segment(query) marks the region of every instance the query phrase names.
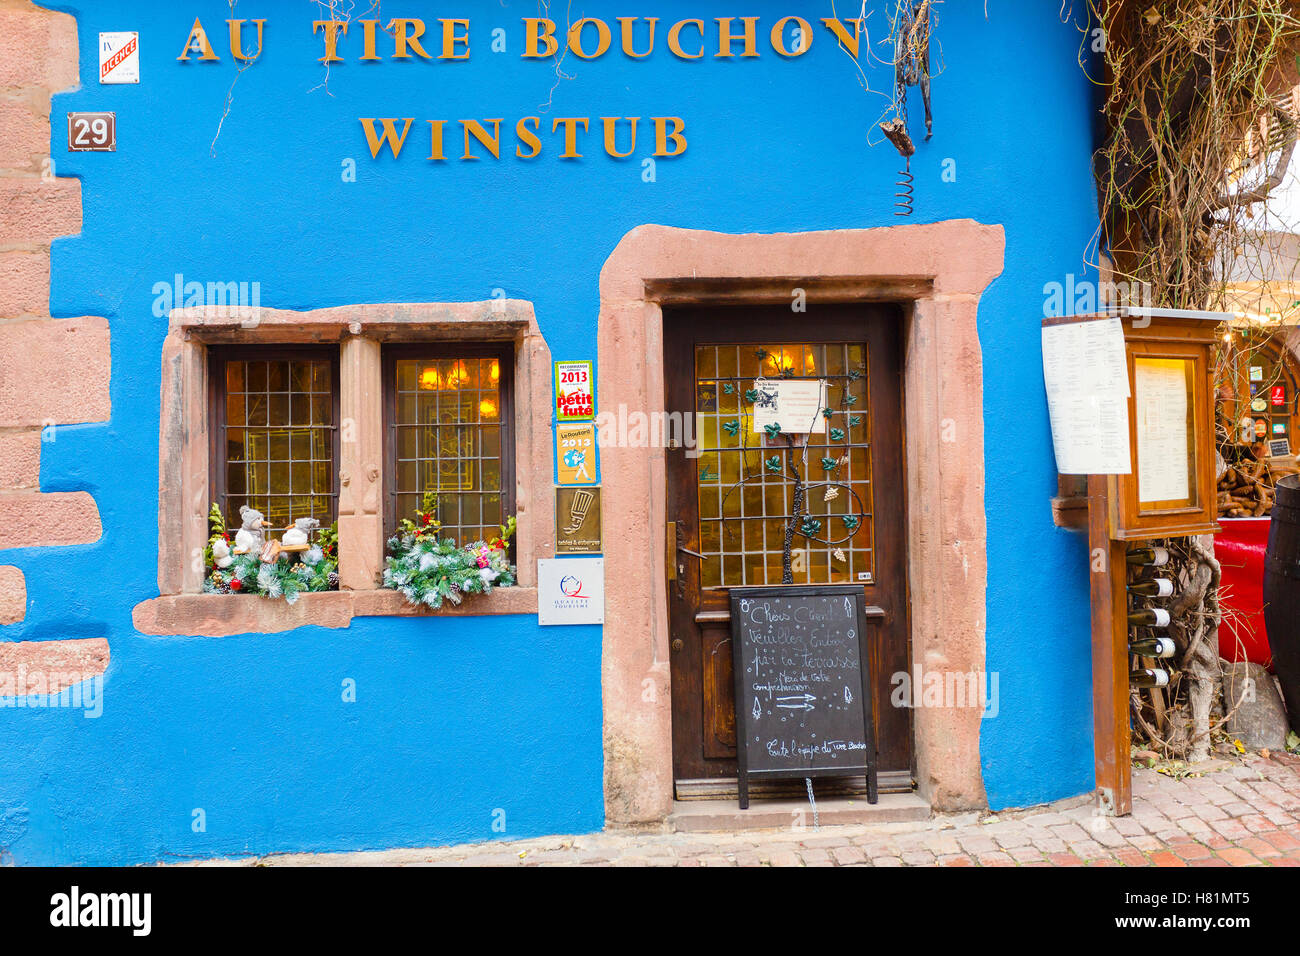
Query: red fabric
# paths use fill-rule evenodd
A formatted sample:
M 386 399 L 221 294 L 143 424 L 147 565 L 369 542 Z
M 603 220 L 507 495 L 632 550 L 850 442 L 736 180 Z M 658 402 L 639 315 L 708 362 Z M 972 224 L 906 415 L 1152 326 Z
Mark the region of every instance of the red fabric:
M 1225 614 L 1219 633 L 1219 655 L 1230 662 L 1244 660 L 1271 667 L 1271 656 L 1263 619 L 1263 597 L 1264 557 L 1268 539 L 1270 518 L 1219 519 L 1223 530 L 1215 539 L 1215 554 L 1222 567 L 1220 603 Z

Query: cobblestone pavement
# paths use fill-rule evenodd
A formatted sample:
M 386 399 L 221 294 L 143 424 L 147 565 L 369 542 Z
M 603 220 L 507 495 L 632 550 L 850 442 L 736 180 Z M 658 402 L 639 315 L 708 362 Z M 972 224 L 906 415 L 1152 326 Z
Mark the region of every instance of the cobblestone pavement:
M 616 830 L 596 834 L 472 844 L 441 848 L 336 854 L 292 854 L 216 862 L 220 865 L 401 865 L 826 866 L 837 865 L 912 866 L 1300 866 L 1300 759 L 1279 753 L 1270 758 L 1255 756 L 1203 776 L 1176 779 L 1148 770 L 1134 770 L 1134 814 L 1118 819 L 1096 816 L 1089 798 L 1082 797 L 1024 811 L 938 815 L 924 822 L 711 833 Z

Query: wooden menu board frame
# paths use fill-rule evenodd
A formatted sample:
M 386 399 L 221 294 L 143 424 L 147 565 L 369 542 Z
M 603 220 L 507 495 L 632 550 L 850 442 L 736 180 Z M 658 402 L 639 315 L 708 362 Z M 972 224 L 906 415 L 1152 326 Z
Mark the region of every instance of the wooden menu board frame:
M 1095 777 L 1099 807 L 1104 813 L 1122 816 L 1132 811 L 1129 703 L 1127 556 L 1129 542 L 1218 533 L 1214 429 L 1213 351 L 1227 314 L 1170 310 L 1151 310 L 1135 314 L 1121 313 L 1129 391 L 1128 411 L 1130 474 L 1092 474 L 1087 477 L 1089 550 L 1092 569 L 1090 576 Z M 1140 460 L 1139 421 L 1147 395 L 1139 394 L 1137 368 L 1147 361 L 1185 363 L 1184 427 L 1188 430 L 1183 454 L 1188 496 L 1178 500 L 1140 501 L 1144 463 Z M 1117 317 L 1107 313 L 1046 319 L 1043 327 Z M 1182 439 L 1169 443 L 1176 450 Z
M 729 591 L 732 632 L 736 729 L 739 808 L 747 810 L 749 801 L 749 777 L 756 776 L 767 779 L 791 778 L 795 779 L 866 774 L 868 803 L 875 804 L 878 800 L 878 757 L 872 691 L 873 681 L 871 648 L 868 639 L 868 622 L 878 623 L 886 617 L 881 607 L 867 605 L 863 587 L 855 585 L 795 585 L 735 588 Z M 746 600 L 800 597 L 845 597 L 852 601 L 855 609 L 860 683 L 859 691 L 864 723 L 865 763 L 811 768 L 757 768 L 749 766 L 748 751 L 749 713 L 742 703 L 748 696 L 745 680 L 741 601 Z
M 1129 317 L 1123 319 L 1130 390 L 1129 427 L 1131 474 L 1108 476 L 1108 528 L 1111 539 L 1128 542 L 1216 533 L 1221 530 L 1217 521 L 1212 350 L 1218 339 L 1218 318 Z M 1143 462 L 1139 458 L 1139 421 L 1138 364 L 1149 359 L 1187 363 L 1186 409 L 1190 418 L 1186 465 L 1190 496 L 1181 500 L 1145 502 L 1139 498 Z

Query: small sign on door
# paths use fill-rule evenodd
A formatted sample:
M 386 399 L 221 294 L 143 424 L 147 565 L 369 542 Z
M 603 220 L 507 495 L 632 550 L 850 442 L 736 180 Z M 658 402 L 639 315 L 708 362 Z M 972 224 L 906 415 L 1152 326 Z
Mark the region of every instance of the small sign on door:
M 68 126 L 68 150 L 73 152 L 82 151 L 115 151 L 115 112 L 71 112 L 67 114 Z
M 755 433 L 763 433 L 767 428 L 778 425 L 781 432 L 788 434 L 824 434 L 826 430 L 827 382 L 817 380 L 764 380 L 754 382 L 754 390 L 757 394 L 752 415 L 752 428 Z

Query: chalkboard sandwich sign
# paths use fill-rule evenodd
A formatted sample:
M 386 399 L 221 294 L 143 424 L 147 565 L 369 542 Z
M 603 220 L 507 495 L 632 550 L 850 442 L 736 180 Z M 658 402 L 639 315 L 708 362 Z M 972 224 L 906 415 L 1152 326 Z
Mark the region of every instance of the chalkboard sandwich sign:
M 867 622 L 883 619 L 883 609 L 867 605 L 861 586 L 784 586 L 730 590 L 736 706 L 739 807 L 747 810 L 749 778 L 804 778 L 866 774 L 869 803 L 877 803 L 878 793 L 874 724 L 870 704 L 871 673 L 867 637 Z

